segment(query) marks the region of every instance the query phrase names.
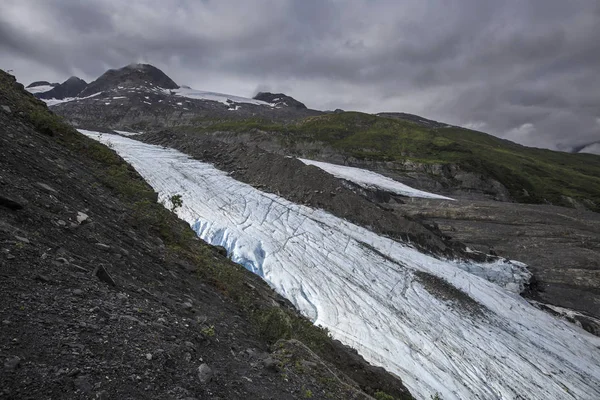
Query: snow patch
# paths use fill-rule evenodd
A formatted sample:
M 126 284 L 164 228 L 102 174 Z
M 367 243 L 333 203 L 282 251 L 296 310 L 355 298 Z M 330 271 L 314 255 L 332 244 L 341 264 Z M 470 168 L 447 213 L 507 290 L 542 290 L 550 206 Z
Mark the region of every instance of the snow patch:
M 322 211 L 295 204 L 273 194 L 265 193 L 235 180 L 211 165 L 197 161 L 175 150 L 146 144 L 118 136 L 81 130 L 85 134 L 110 145 L 125 159 L 130 162 L 157 192 L 162 203 L 168 205 L 170 195 L 181 194 L 183 203 L 176 213 L 194 228 L 200 237 L 213 244 L 224 246 L 233 259 L 259 275 L 316 323 L 329 329 L 332 336 L 357 349 L 367 360 L 400 376 L 415 396 L 426 399 L 438 391 L 444 400 L 470 399 L 600 399 L 600 339 L 566 322 L 536 308 L 517 295 L 501 287 L 510 284 L 521 285 L 525 272 L 520 263 L 500 261 L 488 264 L 438 259 L 421 253 L 409 246 L 381 236 Z M 480 304 L 481 312 L 474 313 L 464 306 L 465 297 Z M 500 276 L 497 285 L 479 276 L 489 270 Z M 419 276 L 432 276 L 433 288 Z
M 33 94 L 40 93 L 44 93 L 49 91 L 53 89 L 54 87 L 50 85 L 43 85 L 39 86 L 27 88 L 26 89 L 28 92 Z
M 46 106 L 51 106 L 63 103 L 75 101 L 83 100 L 91 98 L 98 96 L 102 94 L 102 92 L 98 92 L 89 96 L 81 98 L 76 97 L 72 98 L 58 99 L 40 99 L 43 101 L 48 105 Z
M 314 165 L 336 177 L 350 181 L 363 187 L 371 189 L 375 188 L 395 193 L 401 196 L 448 200 L 455 200 L 451 198 L 415 189 L 392 179 L 371 171 L 358 168 L 305 159 L 299 160 L 308 165 Z
M 172 89 L 164 89 L 167 94 L 173 93 L 174 95 L 198 100 L 207 100 L 219 102 L 229 106 L 233 103 L 245 103 L 257 105 L 262 105 L 271 107 L 275 106 L 273 104 L 258 100 L 237 96 L 213 92 L 201 91 L 182 87 L 174 90 Z
M 600 155 L 600 143 L 594 143 L 592 144 L 587 146 L 583 148 L 578 152 L 580 153 L 586 153 L 591 154 Z

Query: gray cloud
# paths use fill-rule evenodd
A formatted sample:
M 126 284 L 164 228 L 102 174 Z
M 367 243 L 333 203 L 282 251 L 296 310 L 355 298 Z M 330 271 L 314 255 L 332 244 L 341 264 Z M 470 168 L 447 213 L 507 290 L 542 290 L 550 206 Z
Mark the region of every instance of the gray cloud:
M 90 81 L 108 69 L 140 61 L 155 64 L 179 83 L 198 88 L 249 96 L 259 88 L 285 92 L 314 108 L 412 112 L 425 117 L 474 128 L 527 145 L 563 149 L 600 139 L 600 20 L 600 5 L 597 1 L 529 0 L 486 1 L 474 0 L 402 1 L 386 0 L 258 0 L 241 2 L 236 0 L 180 0 L 165 2 L 161 0 L 99 0 L 83 3 L 78 0 L 3 0 L 0 5 L 0 67 L 13 70 L 21 81 L 45 80 L 60 81 L 73 74 Z

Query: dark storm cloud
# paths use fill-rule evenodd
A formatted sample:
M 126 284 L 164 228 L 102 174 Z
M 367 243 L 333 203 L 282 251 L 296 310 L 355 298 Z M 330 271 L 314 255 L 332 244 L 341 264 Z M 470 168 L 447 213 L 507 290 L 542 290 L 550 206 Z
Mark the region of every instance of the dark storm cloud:
M 223 0 L 180 0 L 167 2 L 160 0 L 97 0 L 89 3 L 76 0 L 2 0 L 0 7 L 0 67 L 14 70 L 20 80 L 62 80 L 73 74 L 90 81 L 109 68 L 117 68 L 132 62 L 148 62 L 160 67 L 182 85 L 249 96 L 260 87 L 285 92 L 318 109 L 342 108 L 368 111 L 404 111 L 484 131 L 529 145 L 563 149 L 600 139 L 600 4 L 596 1 L 531 0 L 527 1 L 441 0 L 437 1 L 355 0 L 263 0 L 245 1 Z

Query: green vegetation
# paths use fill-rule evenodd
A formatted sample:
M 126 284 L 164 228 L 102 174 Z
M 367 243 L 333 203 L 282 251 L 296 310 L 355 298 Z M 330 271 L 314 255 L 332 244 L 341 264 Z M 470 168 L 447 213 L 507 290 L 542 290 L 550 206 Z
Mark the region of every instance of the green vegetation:
M 374 395 L 375 399 L 378 400 L 394 400 L 396 399 L 392 396 L 382 391 L 376 391 Z
M 175 194 L 177 195 L 172 195 L 169 200 L 170 200 L 171 204 L 171 211 L 174 212 L 183 205 L 182 196 L 179 194 Z
M 600 212 L 600 157 L 586 154 L 571 154 L 527 147 L 483 133 L 457 127 L 427 128 L 411 122 L 355 112 L 347 112 L 308 118 L 298 123 L 285 125 L 257 119 L 234 121 L 205 121 L 202 128 L 180 128 L 187 131 L 204 132 L 224 131 L 238 133 L 260 131 L 270 134 L 281 144 L 288 147 L 303 143 L 323 143 L 347 155 L 360 159 L 397 162 L 399 168 L 407 161 L 428 164 L 453 164 L 468 172 L 477 172 L 494 179 L 506 186 L 515 200 L 527 203 L 550 203 L 558 205 L 573 206 L 568 198 L 582 202 L 590 209 Z
M 201 329 L 201 333 L 208 337 L 214 337 L 215 335 L 215 330 L 214 325 L 209 325 L 211 326 L 203 327 L 205 328 Z

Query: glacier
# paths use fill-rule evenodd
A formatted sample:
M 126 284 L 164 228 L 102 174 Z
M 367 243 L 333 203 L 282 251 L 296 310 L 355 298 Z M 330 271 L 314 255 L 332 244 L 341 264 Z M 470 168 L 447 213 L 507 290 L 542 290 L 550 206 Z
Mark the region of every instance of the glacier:
M 409 186 L 382 175 L 371 171 L 359 168 L 340 165 L 306 159 L 299 158 L 304 164 L 315 166 L 327 172 L 336 177 L 350 181 L 359 185 L 365 188 L 376 188 L 391 192 L 402 196 L 434 199 L 447 200 L 454 200 L 454 199 L 413 188 Z
M 135 168 L 159 194 L 159 200 L 168 207 L 170 195 L 181 194 L 184 205 L 177 210 L 179 217 L 188 222 L 201 238 L 212 244 L 224 246 L 234 260 L 262 277 L 316 324 L 327 328 L 333 337 L 354 348 L 372 364 L 381 366 L 400 377 L 416 398 L 427 399 L 438 392 L 443 399 L 600 399 L 600 338 L 534 307 L 515 292 L 529 276 L 522 264 L 509 261 L 481 264 L 457 260 L 445 260 L 421 253 L 408 244 L 393 241 L 320 210 L 296 204 L 273 194 L 265 193 L 232 178 L 226 173 L 175 150 L 142 143 L 126 137 L 81 130 L 85 134 L 110 146 Z M 461 297 L 447 287 L 460 290 Z M 428 283 L 445 282 L 437 286 Z
M 273 107 L 275 105 L 259 100 L 237 96 L 213 92 L 203 91 L 193 89 L 186 87 L 182 87 L 178 89 L 166 89 L 163 91 L 167 94 L 174 94 L 177 96 L 199 100 L 206 100 L 219 102 L 229 106 L 233 103 L 243 103 Z

